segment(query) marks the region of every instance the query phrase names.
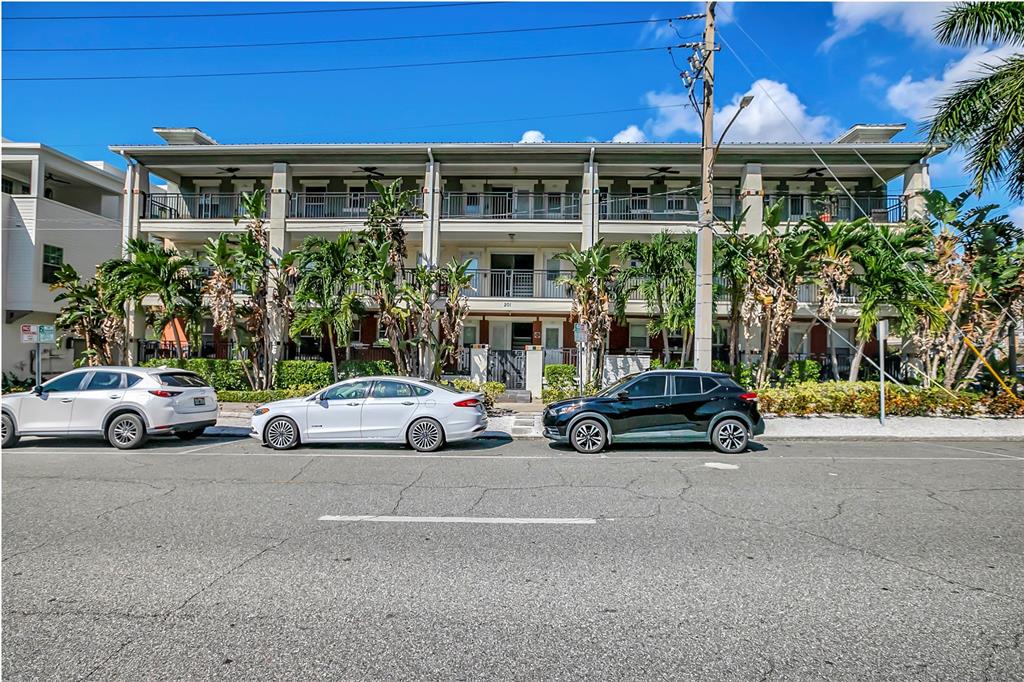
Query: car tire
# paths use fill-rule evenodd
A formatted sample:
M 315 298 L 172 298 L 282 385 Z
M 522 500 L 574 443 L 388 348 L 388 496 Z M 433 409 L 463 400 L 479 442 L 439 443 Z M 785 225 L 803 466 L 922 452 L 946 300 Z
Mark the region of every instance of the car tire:
M 2 431 L 2 442 L 0 445 L 5 448 L 15 447 L 20 439 L 16 433 L 13 420 L 8 414 L 4 413 L 0 419 L 2 426 L 0 426 L 0 431 Z
M 744 423 L 736 419 L 724 419 L 715 425 L 712 431 L 711 438 L 712 445 L 721 453 L 730 454 L 738 454 L 743 452 L 747 449 L 749 441 L 748 430 Z
M 594 454 L 600 452 L 605 446 L 607 442 L 607 433 L 603 424 L 595 419 L 582 419 L 570 428 L 570 442 L 577 452 L 585 454 Z
M 181 431 L 174 433 L 178 438 L 185 441 L 190 441 L 195 439 L 202 435 L 205 431 L 205 427 L 200 428 L 186 431 Z
M 296 447 L 300 441 L 298 428 L 296 424 L 292 419 L 285 417 L 277 417 L 270 420 L 265 427 L 264 436 L 265 444 L 276 450 L 287 450 Z
M 141 447 L 146 441 L 147 437 L 143 420 L 135 413 L 123 413 L 114 417 L 107 426 L 106 435 L 108 442 L 116 448 L 126 450 Z
M 426 418 L 420 418 L 411 423 L 407 432 L 407 443 L 414 449 L 420 452 L 433 452 L 441 448 L 445 443 L 444 431 L 440 423 L 432 419 Z

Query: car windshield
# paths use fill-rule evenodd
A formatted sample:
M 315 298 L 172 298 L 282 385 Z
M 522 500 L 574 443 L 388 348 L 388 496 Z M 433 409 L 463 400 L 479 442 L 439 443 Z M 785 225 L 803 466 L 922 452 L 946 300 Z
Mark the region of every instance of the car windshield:
M 622 390 L 625 385 L 633 380 L 641 374 L 637 373 L 628 375 L 616 383 L 608 387 L 596 395 L 600 397 L 604 397 L 613 396 Z

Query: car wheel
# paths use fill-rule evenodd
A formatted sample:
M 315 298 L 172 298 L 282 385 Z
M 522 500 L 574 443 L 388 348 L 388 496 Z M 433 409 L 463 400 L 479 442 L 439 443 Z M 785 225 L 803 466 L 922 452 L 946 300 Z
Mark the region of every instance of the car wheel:
M 579 453 L 591 454 L 599 452 L 604 448 L 607 438 L 605 428 L 599 421 L 592 419 L 584 419 L 573 426 L 570 433 L 570 442 Z
M 174 433 L 178 438 L 185 441 L 190 441 L 195 439 L 202 435 L 205 431 L 205 427 L 200 428 L 186 431 L 181 431 Z
M 730 454 L 736 454 L 744 452 L 748 445 L 748 432 L 746 426 L 737 419 L 724 419 L 715 426 L 712 432 L 712 443 L 719 452 Z
M 138 415 L 131 413 L 126 413 L 117 416 L 108 424 L 106 435 L 109 443 L 119 449 L 132 449 L 140 447 L 146 440 L 145 426 L 142 420 Z
M 0 418 L 0 435 L 2 435 L 2 447 L 7 448 L 16 446 L 20 438 L 15 433 L 14 423 L 10 416 L 6 414 L 2 414 L 2 418 Z
M 408 430 L 407 440 L 410 446 L 416 450 L 422 452 L 432 452 L 438 450 L 444 443 L 444 434 L 441 425 L 433 419 L 423 418 L 415 421 L 411 424 Z
M 298 428 L 294 421 L 286 417 L 278 417 L 271 420 L 267 425 L 265 431 L 265 440 L 267 445 L 276 450 L 285 450 L 293 448 L 298 445 L 299 441 Z

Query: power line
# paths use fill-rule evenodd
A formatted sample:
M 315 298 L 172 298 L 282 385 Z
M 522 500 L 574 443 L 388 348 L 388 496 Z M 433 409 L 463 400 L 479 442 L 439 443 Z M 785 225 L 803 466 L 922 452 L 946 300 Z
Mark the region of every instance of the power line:
M 204 78 L 229 78 L 245 76 L 266 76 L 387 70 L 392 69 L 461 65 L 540 60 L 659 51 L 668 49 L 667 46 L 576 52 L 568 53 L 505 57 L 483 58 L 467 60 L 448 60 L 444 61 L 326 68 L 212 73 L 204 74 L 161 74 L 139 75 L 77 76 L 21 77 L 6 77 L 5 82 L 103 81 L 138 80 L 158 80 Z
M 261 12 L 186 13 L 172 14 L 114 15 L 83 15 L 49 16 L 38 15 L 24 16 L 3 16 L 4 21 L 22 21 L 37 20 L 41 21 L 64 20 L 100 20 L 186 18 L 207 18 L 253 16 L 289 15 L 334 13 L 350 13 L 384 11 L 394 11 L 412 9 L 421 9 L 500 4 L 496 2 L 451 2 L 440 3 L 347 8 L 297 10 L 281 10 Z
M 671 18 L 652 18 L 646 19 L 522 28 L 407 35 L 403 36 L 382 36 L 315 40 L 299 41 L 194 45 L 168 46 L 89 47 L 4 48 L 2 52 L 17 53 L 112 52 L 205 50 L 304 46 L 413 40 L 458 37 L 471 37 L 487 35 L 507 34 L 606 27 L 629 25 L 658 23 L 674 20 Z

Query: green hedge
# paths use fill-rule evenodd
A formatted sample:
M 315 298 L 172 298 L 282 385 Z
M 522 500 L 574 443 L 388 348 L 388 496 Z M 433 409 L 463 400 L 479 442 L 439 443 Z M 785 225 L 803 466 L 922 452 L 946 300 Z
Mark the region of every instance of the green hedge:
M 310 395 L 319 389 L 313 386 L 306 386 L 289 389 L 265 390 L 219 391 L 217 393 L 218 401 L 222 403 L 253 403 L 260 404 L 273 401 L 306 396 Z
M 245 374 L 242 361 L 221 359 L 204 359 L 200 358 L 188 359 L 165 358 L 163 359 L 154 359 L 141 363 L 146 367 L 154 367 L 165 366 L 183 369 L 197 373 L 209 384 L 218 391 L 234 391 L 247 390 L 251 388 Z
M 783 387 L 758 390 L 760 407 L 763 412 L 783 416 L 802 416 L 830 414 L 877 416 L 879 412 L 879 385 L 874 382 L 805 382 Z M 1024 401 L 1011 398 L 1004 393 L 986 395 L 965 391 L 950 393 L 938 387 L 927 389 L 916 387 L 902 388 L 894 384 L 886 384 L 886 413 L 893 416 L 963 416 L 978 415 L 1001 416 L 1024 416 Z
M 217 391 L 247 391 L 251 389 L 243 368 L 243 361 L 222 359 L 152 359 L 141 364 L 147 367 L 169 366 L 192 371 L 200 375 Z M 311 391 L 335 382 L 330 362 L 287 360 L 277 362 L 274 389 L 290 389 L 312 386 Z M 392 375 L 396 372 L 393 363 L 385 360 L 371 361 L 352 360 L 339 362 L 339 378 L 344 379 L 358 376 L 381 375 Z
M 448 383 L 458 390 L 464 392 L 478 392 L 483 394 L 485 406 L 488 410 L 492 410 L 498 397 L 506 391 L 506 386 L 502 382 L 490 381 L 482 384 L 478 384 L 466 379 L 454 379 Z

